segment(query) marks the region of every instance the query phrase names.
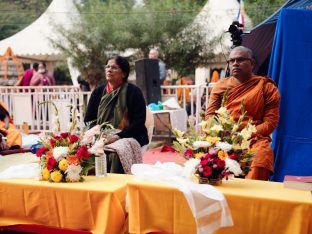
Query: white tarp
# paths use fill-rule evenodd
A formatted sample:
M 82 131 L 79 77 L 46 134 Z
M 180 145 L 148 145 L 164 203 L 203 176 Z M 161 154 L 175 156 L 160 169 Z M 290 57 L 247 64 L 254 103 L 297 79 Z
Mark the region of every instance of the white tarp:
M 10 47 L 15 55 L 22 58 L 27 58 L 37 60 L 50 61 L 54 61 L 64 59 L 63 55 L 56 49 L 51 45 L 50 39 L 54 39 L 57 37 L 57 33 L 55 33 L 55 25 L 61 25 L 66 28 L 70 28 L 72 24 L 73 20 L 79 19 L 78 13 L 72 0 L 53 0 L 52 2 L 45 12 L 35 21 L 30 25 L 21 31 L 10 37 L 0 41 L 0 55 L 4 54 L 7 48 Z

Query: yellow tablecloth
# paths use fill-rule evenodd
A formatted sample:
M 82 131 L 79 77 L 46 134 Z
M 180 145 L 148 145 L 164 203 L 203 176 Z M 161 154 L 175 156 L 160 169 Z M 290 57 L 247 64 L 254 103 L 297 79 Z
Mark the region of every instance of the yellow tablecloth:
M 125 226 L 126 215 L 125 210 L 126 184 L 134 177 L 125 175 L 111 174 L 104 178 L 90 177 L 85 177 L 85 182 L 81 183 L 52 183 L 44 181 L 37 181 L 30 179 L 20 179 L 0 180 L 0 226 L 5 226 L 19 224 L 36 224 L 55 227 L 90 231 L 94 233 L 113 233 L 120 234 Z
M 219 229 L 215 234 L 251 234 L 312 234 L 312 197 L 310 192 L 306 191 L 288 189 L 284 188 L 282 183 L 268 182 L 251 180 L 235 179 L 232 181 L 224 181 L 222 185 L 217 187 L 223 192 L 228 202 L 234 222 L 234 226 Z M 182 193 L 175 188 L 157 183 L 138 181 L 133 181 L 128 184 L 129 206 L 129 233 L 136 233 L 160 232 L 167 233 L 196 233 L 196 226 L 190 209 Z

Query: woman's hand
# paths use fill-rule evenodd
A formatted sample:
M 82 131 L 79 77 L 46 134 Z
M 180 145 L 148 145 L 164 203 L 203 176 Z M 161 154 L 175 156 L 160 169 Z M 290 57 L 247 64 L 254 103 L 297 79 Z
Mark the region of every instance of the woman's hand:
M 117 135 L 113 134 L 112 135 L 108 135 L 106 140 L 105 144 L 110 144 L 120 139 L 121 138 Z

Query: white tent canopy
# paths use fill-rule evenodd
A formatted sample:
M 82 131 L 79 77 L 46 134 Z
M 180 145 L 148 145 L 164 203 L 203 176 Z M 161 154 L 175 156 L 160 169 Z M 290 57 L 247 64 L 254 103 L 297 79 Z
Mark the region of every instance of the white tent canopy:
M 236 21 L 240 6 L 237 0 L 209 0 L 202 10 L 196 17 L 195 21 L 201 25 L 202 29 L 206 34 L 207 41 L 209 42 L 213 40 L 217 39 L 218 41 L 215 46 L 213 51 L 215 54 L 224 53 L 229 50 L 232 45 L 230 34 L 226 32 L 233 21 Z M 251 21 L 249 17 L 245 14 L 245 28 L 251 28 Z
M 0 55 L 4 54 L 4 53 L 8 47 L 12 47 L 11 48 L 14 54 L 18 57 L 32 60 L 45 61 L 50 61 L 65 60 L 64 56 L 56 49 L 51 45 L 50 39 L 56 39 L 57 35 L 55 32 L 55 25 L 61 25 L 66 28 L 69 28 L 74 20 L 77 20 L 78 14 L 74 4 L 72 0 L 53 0 L 52 2 L 45 12 L 35 21 L 30 25 L 21 31 L 10 37 L 0 41 Z

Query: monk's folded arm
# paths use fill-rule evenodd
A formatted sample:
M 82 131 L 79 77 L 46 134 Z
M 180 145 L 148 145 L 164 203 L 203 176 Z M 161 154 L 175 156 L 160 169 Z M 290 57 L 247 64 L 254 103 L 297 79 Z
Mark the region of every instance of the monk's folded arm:
M 272 85 L 271 86 L 267 85 L 265 89 L 264 96 L 265 94 L 265 103 L 266 101 L 263 119 L 262 123 L 256 126 L 257 132 L 257 134 L 260 134 L 264 136 L 269 136 L 274 130 L 277 127 L 279 119 L 279 114 L 280 96 L 276 87 Z

